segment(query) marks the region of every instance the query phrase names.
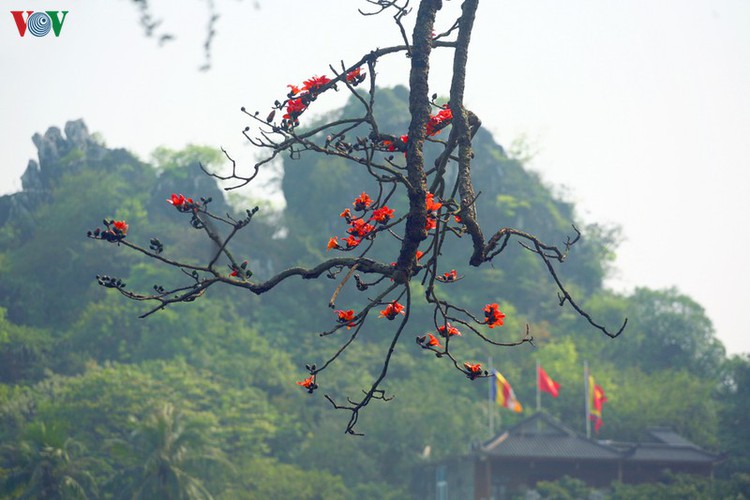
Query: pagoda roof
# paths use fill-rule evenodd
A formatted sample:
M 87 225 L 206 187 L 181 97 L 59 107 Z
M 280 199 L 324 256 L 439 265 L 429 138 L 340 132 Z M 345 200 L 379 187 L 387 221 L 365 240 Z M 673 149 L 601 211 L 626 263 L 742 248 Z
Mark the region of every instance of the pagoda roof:
M 648 440 L 640 443 L 601 441 L 588 438 L 577 433 L 546 413 L 538 412 L 491 439 L 481 444 L 477 450 L 479 454 L 498 458 L 564 460 L 594 460 L 635 462 L 710 463 L 719 461 L 722 457 L 704 450 L 667 427 L 651 428 L 646 431 Z
M 482 444 L 479 451 L 484 454 L 501 457 L 527 458 L 564 459 L 585 459 L 596 460 L 607 459 L 616 460 L 621 458 L 622 454 L 616 449 L 579 435 L 548 414 L 539 412 L 526 419 L 492 439 Z
M 709 463 L 721 460 L 722 456 L 707 451 L 677 433 L 669 427 L 655 427 L 645 430 L 646 439 L 638 443 L 612 443 L 611 445 L 622 450 L 626 461 L 643 462 L 670 462 L 693 463 Z

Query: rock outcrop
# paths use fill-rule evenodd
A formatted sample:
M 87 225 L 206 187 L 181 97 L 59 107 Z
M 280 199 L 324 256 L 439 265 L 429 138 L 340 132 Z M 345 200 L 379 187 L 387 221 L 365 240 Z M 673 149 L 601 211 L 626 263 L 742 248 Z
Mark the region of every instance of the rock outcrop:
M 38 150 L 38 161 L 31 159 L 22 177 L 22 191 L 0 197 L 0 227 L 11 223 L 22 230 L 33 223 L 32 214 L 37 207 L 48 200 L 52 189 L 64 174 L 76 171 L 88 163 L 102 161 L 110 151 L 95 140 L 90 134 L 82 119 L 65 123 L 64 135 L 58 127 L 50 127 L 44 135 L 34 134 L 32 140 Z

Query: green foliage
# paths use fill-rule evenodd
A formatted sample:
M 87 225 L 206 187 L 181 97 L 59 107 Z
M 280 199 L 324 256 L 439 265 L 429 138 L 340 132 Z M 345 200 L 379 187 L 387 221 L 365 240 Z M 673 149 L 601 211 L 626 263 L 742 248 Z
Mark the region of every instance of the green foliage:
M 582 480 L 576 479 L 568 476 L 564 476 L 556 481 L 541 481 L 537 483 L 536 490 L 541 496 L 542 500 L 575 500 L 587 498 L 592 491 L 592 488 L 588 487 Z
M 43 368 L 49 364 L 53 341 L 50 334 L 46 330 L 14 324 L 7 320 L 5 308 L 0 307 L 0 383 L 7 383 L 30 382 L 38 380 L 43 376 Z
M 734 473 L 747 473 L 750 469 L 750 437 L 744 432 L 737 432 L 737 429 L 747 429 L 750 424 L 750 357 L 746 355 L 732 357 L 725 364 L 723 382 L 718 390 L 717 399 L 723 402 L 719 412 L 719 431 L 722 447 L 729 455 L 727 460 L 720 469 L 722 476 L 727 477 Z M 746 496 L 750 497 L 750 490 L 746 490 Z
M 598 498 L 610 500 L 640 500 L 644 499 L 675 500 L 725 500 L 746 499 L 750 490 L 750 476 L 746 474 L 736 474 L 728 480 L 721 480 L 684 474 L 674 474 L 666 473 L 663 479 L 659 483 L 627 484 L 615 482 L 607 490 L 596 490 L 587 486 L 582 481 L 565 476 L 556 481 L 541 481 L 537 483 L 535 491 L 539 495 L 541 500 L 573 500 L 589 498 Z
M 142 194 L 154 177 L 153 172 L 137 165 L 114 165 L 109 171 L 81 170 L 63 176 L 51 190 L 51 202 L 40 206 L 33 215 L 34 221 L 33 227 L 9 248 L 6 247 L 5 266 L 0 271 L 0 295 L 12 321 L 19 323 L 40 326 L 46 325 L 58 327 L 71 323 L 85 304 L 98 298 L 98 290 L 92 278 L 104 268 L 119 274 L 133 261 L 133 256 L 120 252 L 102 252 L 100 246 L 85 239 L 86 232 L 101 224 L 101 217 L 114 218 L 129 217 L 130 225 L 141 225 L 146 222 Z
M 0 491 L 9 498 L 28 499 L 42 498 L 52 500 L 61 499 L 85 499 L 98 492 L 96 483 L 90 471 L 91 463 L 83 454 L 86 450 L 76 441 L 67 437 L 62 427 L 56 423 L 48 425 L 43 421 L 37 421 L 27 427 L 18 443 L 3 448 L 3 465 L 7 467 L 7 473 L 0 469 Z
M 228 466 L 228 462 L 218 447 L 212 445 L 212 432 L 217 422 L 209 416 L 203 419 L 188 418 L 171 404 L 165 403 L 141 421 L 136 422 L 136 429 L 131 433 L 127 448 L 128 462 L 134 464 L 123 471 L 125 487 L 128 496 L 135 499 L 148 499 L 153 498 L 199 500 L 211 500 L 213 496 L 198 475 L 202 475 L 207 478 L 210 467 L 215 461 Z
M 605 415 L 606 435 L 626 440 L 637 440 L 641 431 L 649 426 L 666 425 L 700 445 L 710 448 L 717 447 L 718 418 L 716 402 L 712 400 L 712 393 L 715 387 L 715 381 L 684 370 L 664 370 L 648 374 L 634 368 L 618 371 L 617 379 L 601 380 L 603 387 L 609 388 L 606 393 L 609 400 L 605 407 Z
M 655 498 L 667 500 L 706 500 L 723 499 L 746 498 L 740 494 L 735 485 L 730 482 L 716 481 L 709 478 L 678 474 L 676 475 L 667 474 L 663 482 L 650 484 L 628 485 L 614 482 L 610 498 L 614 500 L 638 500 L 646 498 Z
M 142 243 L 157 235 L 164 244 L 164 256 L 198 260 L 214 249 L 188 223 L 189 215 L 178 213 L 164 201 L 173 193 L 209 197 L 220 211 L 232 211 L 213 180 L 200 174 L 195 162 L 216 166 L 224 158 L 212 148 L 191 146 L 181 152 L 162 148 L 154 153 L 156 169 L 143 164 L 125 152 L 106 151 L 97 159 L 78 148 L 58 160 L 60 172 L 44 197 L 25 217 L 0 227 L 0 440 L 5 446 L 0 472 L 10 498 L 52 490 L 76 482 L 84 494 L 112 498 L 123 492 L 154 498 L 407 498 L 410 470 L 427 448 L 435 459 L 465 452 L 469 443 L 487 438 L 487 381 L 470 381 L 414 343 L 414 337 L 434 329 L 432 316 L 415 286 L 412 326 L 396 349 L 385 388 L 392 401 L 373 405 L 361 420 L 364 439 L 343 436 L 344 420 L 320 394 L 309 395 L 294 384 L 305 377 L 304 363 L 319 363 L 336 350 L 346 332 L 322 339 L 318 335 L 336 319 L 326 305 L 337 283 L 326 279 L 282 284 L 274 293 L 257 297 L 230 289 L 214 290 L 194 303 L 172 307 L 140 320 L 143 305 L 97 287 L 93 278 L 99 272 L 123 278 L 129 289 L 144 291 L 178 283 L 172 269 L 84 235 L 105 217 L 128 220 L 130 240 Z M 629 297 L 602 289 L 619 236 L 616 228 L 589 225 L 561 269 L 561 276 L 597 319 L 611 325 L 629 315 L 631 327 L 616 341 L 601 338 L 566 308 L 559 308 L 549 278 L 537 257 L 513 244 L 490 267 L 468 268 L 466 239 L 446 243 L 442 261 L 465 279 L 438 286 L 438 292 L 467 304 L 476 315 L 486 303 L 498 302 L 507 315 L 506 324 L 487 333 L 502 342 L 520 339 L 528 322 L 538 348 L 494 349 L 466 332 L 451 342 L 452 351 L 467 361 L 484 363 L 488 356 L 511 383 L 527 411 L 521 416 L 494 407 L 506 427 L 534 410 L 536 357 L 563 388 L 557 400 L 544 395 L 543 407 L 575 430 L 583 431 L 581 361 L 588 360 L 596 380 L 607 391 L 602 438 L 637 439 L 645 427 L 666 423 L 699 444 L 733 452 L 724 472 L 727 487 L 747 493 L 748 444 L 739 429 L 748 428 L 750 373 L 747 357 L 724 362 L 724 353 L 701 306 L 675 290 L 638 290 Z M 282 186 L 288 205 L 283 213 L 259 214 L 236 241 L 259 278 L 325 256 L 326 239 L 345 230 L 338 215 L 360 192 L 373 190 L 360 170 L 336 160 L 303 155 L 300 160 L 286 160 Z M 480 130 L 472 168 L 483 191 L 477 202 L 483 224 L 492 229 L 513 225 L 560 245 L 572 231 L 576 211 Z M 321 391 L 339 400 L 362 389 L 378 375 L 388 343 L 375 319 L 334 369 L 320 377 Z M 380 90 L 380 124 L 395 134 L 406 130 L 406 89 Z M 573 479 L 539 486 L 545 498 L 580 498 L 585 490 Z M 349 283 L 337 298 L 336 308 L 355 308 L 367 299 Z M 53 461 L 34 440 L 41 429 L 58 436 Z M 685 494 L 707 491 L 700 485 L 674 479 L 670 487 Z M 396 245 L 385 245 L 372 255 L 387 262 L 395 260 Z M 54 480 L 32 482 L 33 471 L 45 464 Z M 641 491 L 618 485 L 615 490 L 624 499 Z M 402 214 L 406 205 L 394 199 L 393 208 Z M 656 499 L 663 490 L 642 490 Z M 171 471 L 160 480 L 156 470 Z
M 188 179 L 191 174 L 185 167 L 198 163 L 208 169 L 221 163 L 224 158 L 223 154 L 218 149 L 200 145 L 189 144 L 184 148 L 180 150 L 174 150 L 163 146 L 155 149 L 152 153 L 151 158 L 153 166 L 158 170 L 163 171 L 168 171 L 180 170 L 179 176 L 183 179 Z
M 610 344 L 607 355 L 621 367 L 638 366 L 646 372 L 668 369 L 677 367 L 710 377 L 717 376 L 725 351 L 720 342 L 715 336 L 714 329 L 703 308 L 692 299 L 679 293 L 675 288 L 659 291 L 638 288 L 632 296 L 628 298 L 626 307 L 630 316 L 629 331 L 618 344 Z
M 263 457 L 258 457 L 241 464 L 237 471 L 241 481 L 219 498 L 243 500 L 260 500 L 272 498 L 293 498 L 303 500 L 315 500 L 352 498 L 347 494 L 347 490 L 341 478 L 322 471 L 307 471 L 293 465 L 280 463 L 275 459 Z

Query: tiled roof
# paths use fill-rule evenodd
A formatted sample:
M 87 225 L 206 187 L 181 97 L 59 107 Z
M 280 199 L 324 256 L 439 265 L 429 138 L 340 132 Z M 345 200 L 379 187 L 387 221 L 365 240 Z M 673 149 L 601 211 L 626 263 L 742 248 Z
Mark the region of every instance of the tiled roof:
M 622 454 L 614 449 L 578 435 L 545 413 L 537 413 L 495 438 L 483 444 L 481 448 L 481 452 L 494 456 L 560 459 L 620 459 Z
M 707 463 L 719 461 L 720 457 L 702 449 L 667 428 L 649 429 L 649 433 L 656 442 L 636 443 L 607 443 L 589 439 L 579 435 L 552 417 L 544 413 L 536 414 L 481 445 L 479 449 L 480 453 L 498 457 L 593 460 L 620 460 L 640 462 L 662 462 Z
M 708 463 L 715 462 L 720 459 L 720 457 L 694 446 L 677 446 L 665 444 L 647 443 L 641 443 L 632 447 L 626 454 L 626 461 L 661 462 Z
M 698 448 L 698 446 L 676 433 L 671 428 L 665 427 L 654 427 L 646 430 L 647 435 L 648 435 L 656 441 L 662 443 L 680 446 L 689 446 Z

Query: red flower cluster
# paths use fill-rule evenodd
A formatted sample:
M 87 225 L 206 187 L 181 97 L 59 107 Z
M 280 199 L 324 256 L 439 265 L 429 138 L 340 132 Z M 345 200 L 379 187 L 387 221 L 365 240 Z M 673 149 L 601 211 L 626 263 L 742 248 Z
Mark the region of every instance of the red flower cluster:
M 296 122 L 301 114 L 306 110 L 307 106 L 301 97 L 296 99 L 289 99 L 287 106 L 286 112 L 283 116 L 284 119 Z
M 435 212 L 441 208 L 443 204 L 440 202 L 434 202 L 434 194 L 427 192 L 426 195 L 426 210 L 429 212 Z
M 496 326 L 502 326 L 504 319 L 506 315 L 500 311 L 497 303 L 487 304 L 483 310 L 485 313 L 486 320 L 485 321 L 490 328 L 494 328 Z
M 442 129 L 446 127 L 451 123 L 453 116 L 451 111 L 447 104 L 435 115 L 431 115 L 425 128 L 426 135 L 429 137 L 439 134 Z M 399 151 L 406 152 L 406 147 L 409 139 L 408 135 L 401 135 L 398 140 L 382 140 L 379 145 L 390 152 Z
M 479 363 L 475 364 L 471 364 L 467 362 L 463 364 L 467 372 L 467 377 L 472 380 L 476 379 L 476 378 L 482 374 L 481 364 Z
M 347 249 L 350 249 L 355 247 L 359 245 L 361 241 L 361 239 L 359 239 L 351 235 L 343 240 L 347 245 Z
M 444 205 L 440 202 L 434 201 L 434 194 L 428 192 L 425 199 L 426 209 L 428 213 L 425 228 L 428 231 L 430 231 L 436 227 L 437 223 L 437 211 Z
M 400 151 L 406 152 L 406 146 L 408 142 L 408 135 L 403 135 L 396 141 L 385 140 L 381 142 L 382 147 L 385 147 L 389 152 Z
M 452 111 L 446 106 L 436 114 L 431 116 L 425 128 L 426 135 L 429 137 L 439 134 L 441 130 L 450 124 L 453 118 Z M 390 152 L 399 151 L 406 151 L 406 145 L 408 142 L 408 135 L 402 135 L 399 139 L 400 141 L 383 140 L 380 145 L 385 148 Z
M 357 211 L 363 211 L 370 207 L 372 200 L 366 192 L 362 192 L 360 196 L 356 198 L 352 204 Z
M 439 133 L 444 128 L 451 123 L 453 117 L 452 112 L 446 105 L 444 108 L 435 115 L 431 116 L 426 126 L 426 136 L 433 136 Z
M 454 327 L 447 321 L 445 325 L 438 327 L 438 331 L 441 336 L 445 337 L 458 336 L 463 336 L 458 329 Z M 445 333 L 447 329 L 447 334 Z
M 318 76 L 314 76 L 307 80 L 303 81 L 303 91 L 307 91 L 313 94 L 319 93 L 319 89 L 331 81 L 324 75 L 319 77 Z
M 340 246 L 338 242 L 338 237 L 334 237 L 336 236 L 330 238 L 328 243 L 327 246 L 327 251 L 332 249 L 336 249 L 340 248 Z
M 385 224 L 391 219 L 394 213 L 394 209 L 390 209 L 385 205 L 382 207 L 374 210 L 371 218 L 377 222 Z
M 347 82 L 349 82 L 352 86 L 356 86 L 363 82 L 366 77 L 366 73 L 361 73 L 361 67 L 359 67 L 347 73 L 346 78 Z
M 354 320 L 355 314 L 354 310 L 350 310 L 343 311 L 345 310 L 338 310 L 334 312 L 337 314 L 337 321 L 340 323 L 346 323 L 348 328 L 355 326 Z
M 87 231 L 87 237 L 95 239 L 100 239 L 111 242 L 118 242 L 122 240 L 126 237 L 129 226 L 125 221 L 117 221 L 113 220 L 109 221 L 105 219 L 103 222 L 107 229 L 103 230 L 97 228 L 93 231 Z
M 405 315 L 404 306 L 397 302 L 398 301 L 394 301 L 388 305 L 385 309 L 381 311 L 379 317 L 385 317 L 390 320 L 392 320 L 396 318 L 398 314 Z
M 128 228 L 129 228 L 128 224 L 124 221 L 112 221 L 112 230 L 116 235 L 124 237 L 127 235 Z
M 286 85 L 290 90 L 288 97 L 286 112 L 283 116 L 284 120 L 288 121 L 291 126 L 298 124 L 298 118 L 307 108 L 321 90 L 321 88 L 330 82 L 330 79 L 325 76 L 318 77 L 314 76 L 309 79 L 304 81 L 302 88 L 295 85 Z
M 374 209 L 370 218 L 352 216 L 351 210 L 347 208 L 340 213 L 340 217 L 344 218 L 350 226 L 347 232 L 349 236 L 341 241 L 346 244 L 346 249 L 356 248 L 367 236 L 375 233 L 376 229 L 375 225 L 371 223 L 373 221 L 378 223 L 385 224 L 393 218 L 394 210 L 384 205 L 382 207 Z M 355 211 L 366 212 L 373 206 L 373 200 L 366 192 L 362 192 L 352 203 Z M 342 248 L 337 237 L 331 237 L 328 242 L 327 246 L 327 250 Z
M 346 231 L 351 235 L 344 240 L 347 244 L 347 248 L 352 248 L 358 246 L 364 238 L 368 236 L 371 232 L 375 230 L 375 226 L 360 218 L 353 219 L 349 218 L 350 228 Z M 330 246 L 330 239 L 329 244 Z
M 364 219 L 359 218 L 357 219 L 353 219 L 350 224 L 351 226 L 347 231 L 349 234 L 363 238 L 376 228 L 372 225 L 366 222 Z
M 311 395 L 318 387 L 315 381 L 315 377 L 316 376 L 312 375 L 305 380 L 296 382 L 300 386 L 307 390 Z
M 417 343 L 423 348 L 427 349 L 428 348 L 437 348 L 442 349 L 443 347 L 438 340 L 432 333 L 428 333 L 423 336 L 416 338 Z
M 455 269 L 448 272 L 444 273 L 442 277 L 438 279 L 440 279 L 440 281 L 447 282 L 451 282 L 456 281 L 458 277 L 457 275 L 457 271 Z
M 176 195 L 178 194 L 173 193 L 170 198 L 165 201 L 174 206 L 178 211 L 182 212 L 186 212 L 190 211 L 199 206 L 200 203 L 194 202 L 192 198 L 186 198 L 183 194 Z

